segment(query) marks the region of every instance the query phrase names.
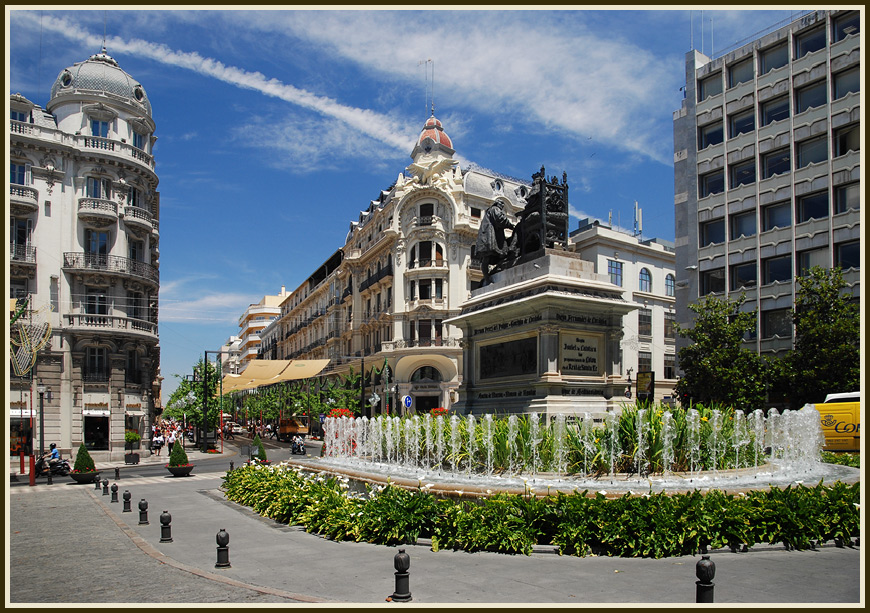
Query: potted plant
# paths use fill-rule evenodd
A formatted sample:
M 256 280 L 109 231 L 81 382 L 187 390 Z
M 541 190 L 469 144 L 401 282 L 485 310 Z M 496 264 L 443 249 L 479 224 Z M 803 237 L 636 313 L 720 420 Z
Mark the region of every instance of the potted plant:
M 129 430 L 125 430 L 125 447 L 127 451 L 125 454 L 125 464 L 139 464 L 139 454 L 133 452 L 134 449 L 138 449 L 141 438 L 137 431 Z
M 76 483 L 92 483 L 99 478 L 100 472 L 96 470 L 94 462 L 83 442 L 79 447 L 73 469 L 70 473 L 70 475 Z
M 252 446 L 256 448 L 256 451 L 252 454 L 251 461 L 255 463 L 268 465 L 270 462 L 267 458 L 267 454 L 258 433 L 252 441 Z
M 193 469 L 195 465 L 190 464 L 186 453 L 180 441 L 176 441 L 172 447 L 170 454 L 169 462 L 166 466 L 170 473 L 175 477 L 188 476 Z

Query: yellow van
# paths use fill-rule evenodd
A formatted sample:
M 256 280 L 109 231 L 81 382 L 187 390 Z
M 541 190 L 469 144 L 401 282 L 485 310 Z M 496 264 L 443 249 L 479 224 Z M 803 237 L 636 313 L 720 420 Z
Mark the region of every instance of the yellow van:
M 820 414 L 821 424 L 825 439 L 824 451 L 860 451 L 860 392 L 852 393 L 844 393 L 828 394 L 824 403 L 813 405 Z

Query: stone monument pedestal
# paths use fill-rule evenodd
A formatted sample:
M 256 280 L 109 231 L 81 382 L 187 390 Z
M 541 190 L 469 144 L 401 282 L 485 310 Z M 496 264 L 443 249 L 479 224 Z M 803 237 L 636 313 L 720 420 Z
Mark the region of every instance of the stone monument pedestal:
M 619 408 L 629 384 L 622 374 L 621 338 L 623 316 L 640 306 L 624 299 L 622 290 L 594 272 L 594 265 L 571 252 L 554 249 L 544 249 L 523 258 L 522 262 L 493 275 L 491 283 L 473 292 L 471 298 L 463 304 L 459 315 L 445 321 L 463 330 L 463 376 L 455 409 L 458 414 L 517 414 L 534 412 L 548 416 L 560 413 L 581 416 L 587 412 L 602 420 L 605 413 Z

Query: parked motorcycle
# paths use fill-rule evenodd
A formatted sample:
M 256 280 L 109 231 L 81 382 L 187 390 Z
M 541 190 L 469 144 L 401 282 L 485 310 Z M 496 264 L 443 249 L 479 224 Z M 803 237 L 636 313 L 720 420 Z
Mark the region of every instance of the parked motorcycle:
M 67 459 L 59 459 L 52 463 L 47 461 L 50 456 L 46 454 L 38 459 L 35 464 L 35 473 L 37 477 L 47 476 L 49 473 L 54 476 L 55 475 L 66 476 L 71 472 L 71 467 Z

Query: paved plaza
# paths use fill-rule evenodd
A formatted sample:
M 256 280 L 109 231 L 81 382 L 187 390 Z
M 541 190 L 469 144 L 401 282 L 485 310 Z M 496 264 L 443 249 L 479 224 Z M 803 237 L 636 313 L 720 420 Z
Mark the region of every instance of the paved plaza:
M 9 549 L 7 607 L 28 603 L 225 603 L 229 604 L 268 603 L 327 606 L 342 603 L 395 606 L 442 603 L 466 605 L 519 603 L 587 606 L 594 603 L 695 604 L 695 555 L 660 560 L 561 556 L 540 546 L 532 556 L 444 551 L 434 552 L 425 544 L 402 546 L 410 556 L 411 604 L 386 602 L 395 589 L 393 558 L 400 547 L 334 542 L 261 517 L 222 497 L 220 473 L 203 473 L 184 478 L 165 476 L 129 476 L 137 471 L 123 466 L 117 482 L 109 464 L 101 465 L 103 476 L 119 486 L 117 504 L 90 485 L 76 485 L 68 478 L 56 478 L 51 486 L 42 479 L 32 488 L 24 475 L 8 488 Z M 716 565 L 714 596 L 715 603 L 863 603 L 861 547 L 838 548 L 830 544 L 813 551 L 787 551 L 784 547 L 758 546 L 743 554 L 721 549 L 710 553 Z M 223 528 L 229 535 L 229 568 L 217 568 L 216 534 Z M 161 542 L 160 514 L 169 511 L 172 542 Z M 140 525 L 139 500 L 148 502 L 148 525 Z M 240 464 L 243 460 L 228 444 L 224 459 Z M 123 512 L 123 492 L 131 492 L 132 512 Z M 287 459 L 287 450 L 270 451 L 270 458 Z M 193 450 L 191 461 L 201 456 Z

